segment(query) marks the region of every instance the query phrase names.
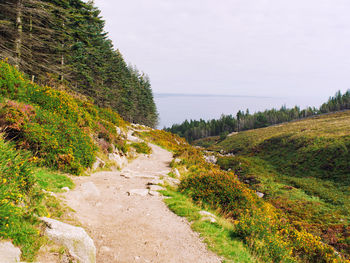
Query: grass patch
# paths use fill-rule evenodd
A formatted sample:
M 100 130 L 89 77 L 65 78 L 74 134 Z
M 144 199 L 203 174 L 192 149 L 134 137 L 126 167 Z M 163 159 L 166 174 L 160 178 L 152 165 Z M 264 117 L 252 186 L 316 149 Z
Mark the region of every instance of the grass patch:
M 217 223 L 213 223 L 206 221 L 202 221 L 199 213 L 202 209 L 198 206 L 192 203 L 190 199 L 184 195 L 168 188 L 168 191 L 161 191 L 162 195 L 170 197 L 164 200 L 171 211 L 178 215 L 187 219 L 190 223 L 193 230 L 200 233 L 201 237 L 203 238 L 209 249 L 225 259 L 224 262 L 240 262 L 244 263 L 253 262 L 258 262 L 241 240 L 233 236 L 233 224 L 226 220 L 218 217 Z
M 39 168 L 34 172 L 34 176 L 36 179 L 41 188 L 47 191 L 56 192 L 62 192 L 61 188 L 65 187 L 69 187 L 70 189 L 74 189 L 74 184 L 72 180 L 67 176 L 58 172 L 53 171 L 45 168 Z
M 134 148 L 135 148 L 135 149 L 137 153 L 146 154 L 151 154 L 152 150 L 152 148 L 145 142 L 142 142 L 138 143 L 131 143 L 130 146 Z

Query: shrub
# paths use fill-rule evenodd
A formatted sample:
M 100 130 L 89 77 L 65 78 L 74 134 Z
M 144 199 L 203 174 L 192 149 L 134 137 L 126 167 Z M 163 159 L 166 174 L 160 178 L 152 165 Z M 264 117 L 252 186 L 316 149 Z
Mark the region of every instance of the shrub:
M 152 151 L 151 147 L 149 147 L 147 143 L 143 142 L 139 142 L 141 143 L 133 143 L 132 142 L 131 147 L 135 148 L 137 153 L 148 154 L 150 154 Z
M 21 246 L 24 259 L 33 259 L 35 252 L 40 248 L 39 239 L 39 232 L 32 226 L 37 222 L 33 213 L 39 214 L 38 206 L 41 202 L 42 196 L 36 187 L 31 164 L 28 160 L 29 155 L 25 153 L 17 153 L 9 143 L 5 143 L 0 136 L 0 237 L 6 239 L 12 239 L 15 245 Z
M 97 141 L 104 139 L 102 150 L 112 149 L 113 144 L 122 144 L 116 130 L 116 125 L 124 125 L 128 124 L 122 120 L 118 114 L 107 108 L 100 108 L 93 105 L 90 101 L 71 94 L 66 90 L 59 90 L 49 87 L 36 85 L 27 80 L 14 68 L 1 60 L 0 65 L 0 93 L 8 99 L 0 104 L 0 126 L 6 133 L 6 138 L 14 140 L 18 147 L 29 149 L 40 159 L 41 164 L 75 174 L 79 174 L 86 168 L 92 165 L 97 148 L 93 139 Z M 123 146 L 124 151 L 128 149 Z

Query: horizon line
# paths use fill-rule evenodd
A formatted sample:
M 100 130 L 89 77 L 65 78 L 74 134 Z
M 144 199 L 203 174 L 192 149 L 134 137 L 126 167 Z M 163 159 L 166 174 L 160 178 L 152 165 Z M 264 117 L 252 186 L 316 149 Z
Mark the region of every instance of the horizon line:
M 154 96 L 161 96 L 186 97 L 233 97 L 258 98 L 285 98 L 283 97 L 276 97 L 266 96 L 248 95 L 243 95 L 225 94 L 209 94 L 191 93 L 163 93 L 153 92 Z

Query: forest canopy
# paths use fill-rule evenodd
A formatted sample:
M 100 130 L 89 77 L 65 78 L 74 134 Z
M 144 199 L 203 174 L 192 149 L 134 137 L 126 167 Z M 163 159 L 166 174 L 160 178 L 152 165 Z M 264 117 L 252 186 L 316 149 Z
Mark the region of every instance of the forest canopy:
M 94 6 L 93 1 L 84 2 L 80 0 L 1 0 L 0 5 L 0 58 L 6 60 L 28 75 L 32 80 L 41 84 L 61 83 L 66 84 L 76 91 L 93 98 L 96 104 L 114 109 L 127 121 L 144 124 L 153 127 L 157 125 L 158 115 L 154 101 L 149 77 L 135 68 L 127 65 L 119 51 L 114 48 L 112 43 L 104 29 L 105 22 L 100 15 L 100 11 Z

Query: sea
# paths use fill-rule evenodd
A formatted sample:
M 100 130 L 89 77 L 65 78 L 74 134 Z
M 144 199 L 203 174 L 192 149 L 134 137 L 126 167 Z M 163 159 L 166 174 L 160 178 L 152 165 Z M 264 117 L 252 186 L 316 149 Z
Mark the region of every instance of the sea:
M 220 118 L 222 114 L 228 115 L 231 114 L 235 116 L 238 111 L 241 110 L 246 111 L 248 108 L 250 113 L 274 108 L 279 109 L 284 105 L 289 108 L 291 107 L 298 106 L 303 109 L 309 106 L 314 107 L 318 107 L 327 100 L 314 97 L 274 97 L 252 96 L 217 95 L 213 94 L 208 95 L 196 94 L 179 94 L 155 93 L 154 96 L 155 101 L 159 115 L 159 121 L 158 128 L 170 127 L 174 124 L 179 124 L 186 120 L 208 120 Z

